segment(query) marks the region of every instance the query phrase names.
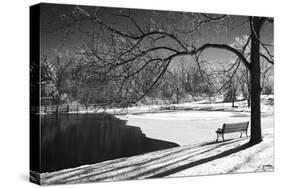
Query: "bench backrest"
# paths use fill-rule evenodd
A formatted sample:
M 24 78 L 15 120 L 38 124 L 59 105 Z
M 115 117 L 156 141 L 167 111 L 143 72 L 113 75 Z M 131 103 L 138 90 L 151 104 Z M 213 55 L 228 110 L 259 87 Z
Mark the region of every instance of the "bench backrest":
M 223 133 L 229 133 L 233 132 L 246 131 L 248 128 L 249 123 L 247 120 L 247 122 L 231 123 L 223 124 L 223 128 L 222 129 Z

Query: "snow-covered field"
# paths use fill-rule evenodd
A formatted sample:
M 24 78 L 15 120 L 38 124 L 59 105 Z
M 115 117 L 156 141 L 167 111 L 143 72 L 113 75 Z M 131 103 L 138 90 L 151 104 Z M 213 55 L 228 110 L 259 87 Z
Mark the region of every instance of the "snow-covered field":
M 193 102 L 183 103 L 178 104 L 160 105 L 148 105 L 136 106 L 128 108 L 129 115 L 130 114 L 146 113 L 155 112 L 174 110 L 195 110 L 216 111 L 220 111 L 241 112 L 250 112 L 250 108 L 249 108 L 246 100 L 241 100 L 237 101 L 234 103 L 235 107 L 232 107 L 232 102 L 222 102 L 222 98 L 221 97 L 218 97 L 213 99 L 206 98 L 208 99 Z M 261 95 L 261 112 L 264 113 L 269 114 L 273 114 L 274 109 L 273 107 L 274 99 L 274 95 Z
M 119 118 L 127 120 L 128 125 L 140 127 L 142 131 L 146 136 L 151 138 L 173 142 L 182 145 L 195 144 L 210 141 L 214 141 L 216 137 L 215 131 L 225 123 L 230 123 L 246 121 L 250 121 L 250 113 L 246 101 L 235 102 L 236 108 L 232 108 L 230 103 L 222 103 L 220 102 L 216 103 L 208 101 L 198 101 L 200 102 L 187 103 L 175 105 L 175 110 L 159 110 L 159 106 L 157 105 L 150 107 L 151 113 L 131 113 L 127 115 L 118 116 Z M 262 118 L 262 129 L 264 130 L 269 128 L 273 128 L 274 121 L 273 120 L 273 98 L 272 94 L 267 96 L 261 96 Z M 236 138 L 241 133 L 226 134 L 226 138 Z M 132 111 L 145 111 L 146 106 L 140 109 L 129 109 Z M 250 133 L 250 127 L 248 131 Z
M 135 126 L 140 127 L 142 131 L 146 136 L 151 138 L 173 142 L 182 145 L 195 144 L 210 141 L 214 141 L 216 137 L 215 131 L 225 123 L 230 123 L 246 121 L 250 121 L 250 113 L 246 112 L 235 112 L 213 111 L 170 111 L 172 112 L 150 113 L 140 114 L 136 115 L 118 116 L 119 118 L 127 120 L 127 124 L 131 126 Z M 263 115 L 262 120 L 262 128 L 264 129 L 273 128 L 273 116 L 269 114 L 267 115 Z M 228 134 L 224 137 L 229 138 L 237 138 L 241 133 L 234 133 L 232 134 Z

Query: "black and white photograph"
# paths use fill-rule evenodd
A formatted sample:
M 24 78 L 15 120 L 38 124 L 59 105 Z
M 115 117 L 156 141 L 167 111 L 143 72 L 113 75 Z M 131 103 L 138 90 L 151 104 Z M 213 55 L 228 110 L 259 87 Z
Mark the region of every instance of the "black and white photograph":
M 30 178 L 31 182 L 42 185 L 89 183 L 182 177 L 267 172 L 275 172 L 274 155 L 274 17 L 182 11 L 158 10 L 155 6 L 150 9 L 100 6 L 92 5 L 39 3 L 30 7 Z

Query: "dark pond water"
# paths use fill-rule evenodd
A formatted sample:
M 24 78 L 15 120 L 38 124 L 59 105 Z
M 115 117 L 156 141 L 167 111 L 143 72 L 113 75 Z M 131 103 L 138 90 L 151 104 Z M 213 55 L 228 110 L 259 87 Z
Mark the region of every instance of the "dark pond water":
M 177 144 L 165 141 L 152 139 L 145 136 L 142 132 L 140 128 L 132 126 L 126 125 L 126 121 L 117 118 L 112 115 L 106 114 L 75 114 L 71 115 L 67 114 L 61 115 L 49 115 L 41 117 L 41 172 L 49 172 L 69 168 L 76 167 L 87 164 L 92 164 L 108 160 L 136 155 L 158 150 L 179 146 Z

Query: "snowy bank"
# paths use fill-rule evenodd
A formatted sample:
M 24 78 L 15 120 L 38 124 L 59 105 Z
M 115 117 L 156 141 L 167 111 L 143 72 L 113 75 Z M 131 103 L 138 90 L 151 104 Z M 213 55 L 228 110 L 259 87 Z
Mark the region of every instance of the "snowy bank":
M 131 157 L 112 160 L 90 165 L 81 166 L 76 168 L 62 170 L 60 171 L 48 173 L 44 173 L 40 175 L 41 179 L 40 183 L 44 185 L 53 184 L 76 183 L 80 183 L 102 181 L 110 181 L 136 179 L 141 179 L 166 176 L 171 177 L 189 176 L 245 172 L 268 171 L 272 171 L 274 166 L 273 161 L 273 134 L 272 129 L 267 129 L 264 133 L 264 140 L 262 143 L 249 147 L 248 143 L 249 139 L 247 138 L 230 139 L 223 142 L 213 142 L 189 145 L 153 152 Z

